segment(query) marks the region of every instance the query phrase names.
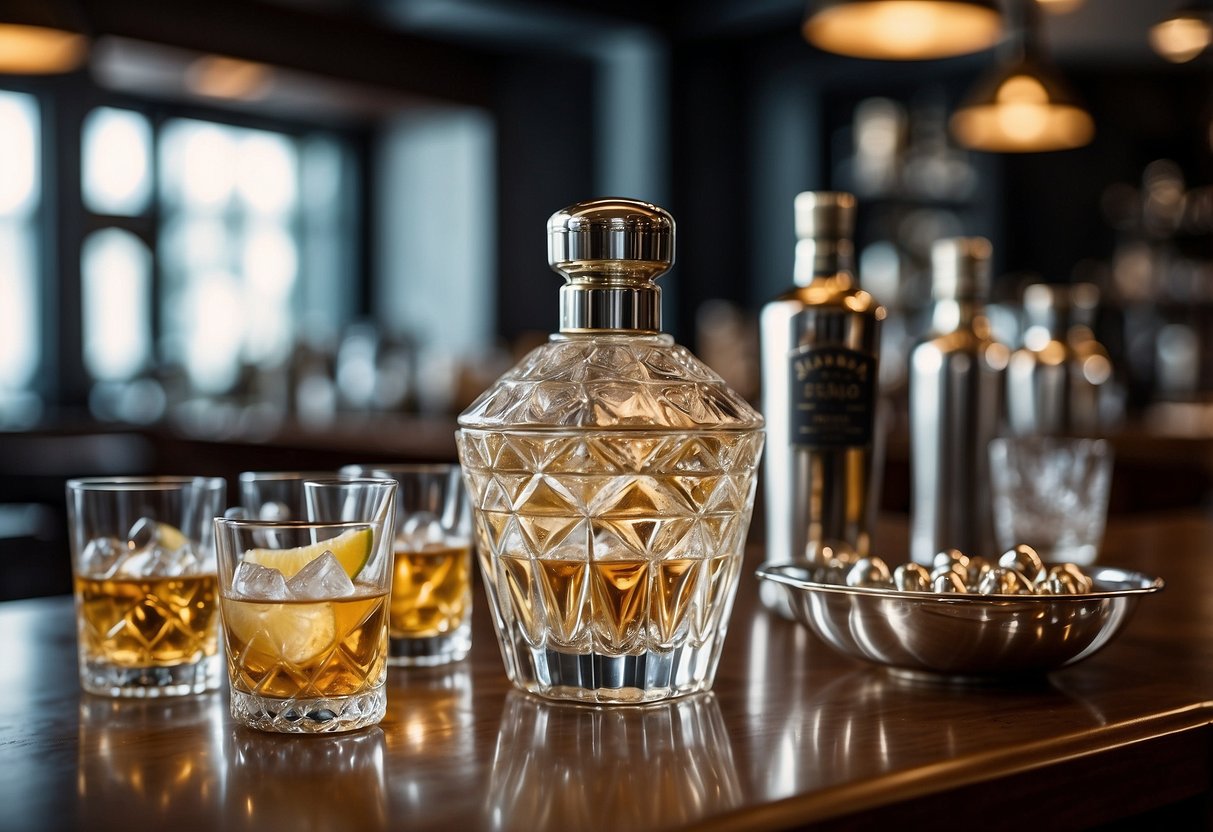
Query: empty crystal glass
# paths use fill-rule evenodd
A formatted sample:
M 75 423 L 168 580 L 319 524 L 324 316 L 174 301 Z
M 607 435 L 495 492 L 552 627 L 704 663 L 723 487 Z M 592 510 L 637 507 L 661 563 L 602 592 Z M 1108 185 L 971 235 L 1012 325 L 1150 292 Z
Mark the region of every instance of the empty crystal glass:
M 1046 562 L 1070 562 L 1082 565 L 1095 562 L 1104 532 L 1113 458 L 1112 450 L 1107 440 L 1097 439 L 1042 436 L 994 439 L 989 447 L 995 527 L 999 546 L 1003 551 L 1021 543 L 1032 545 Z

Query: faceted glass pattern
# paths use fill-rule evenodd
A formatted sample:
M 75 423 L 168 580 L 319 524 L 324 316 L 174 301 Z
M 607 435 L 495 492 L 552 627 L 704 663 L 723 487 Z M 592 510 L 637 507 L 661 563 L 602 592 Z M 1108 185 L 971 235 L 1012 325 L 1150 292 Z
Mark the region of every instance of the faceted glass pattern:
M 652 701 L 705 689 L 711 684 L 739 574 L 754 494 L 755 472 L 762 444 L 761 417 L 691 354 L 663 336 L 555 336 L 481 397 L 461 419 L 459 452 L 475 513 L 477 550 L 509 675 L 522 688 L 548 697 L 597 702 Z

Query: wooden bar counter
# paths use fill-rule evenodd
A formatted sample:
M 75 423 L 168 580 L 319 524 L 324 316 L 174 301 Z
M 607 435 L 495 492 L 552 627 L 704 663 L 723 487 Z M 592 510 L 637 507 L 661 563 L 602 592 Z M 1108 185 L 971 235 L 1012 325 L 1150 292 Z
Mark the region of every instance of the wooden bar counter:
M 878 669 L 837 655 L 803 628 L 761 610 L 751 567 L 745 570 L 714 692 L 658 706 L 594 708 L 546 703 L 510 689 L 481 596 L 471 658 L 446 669 L 390 671 L 388 716 L 380 727 L 336 737 L 275 736 L 233 726 L 224 694 L 160 701 L 109 700 L 82 693 L 77 683 L 73 615 L 69 597 L 0 603 L 3 687 L 9 703 L 0 714 L 0 829 L 445 830 L 582 830 L 850 828 L 1088 828 L 1127 818 L 1206 828 L 1213 773 L 1213 520 L 1191 512 L 1111 520 L 1102 562 L 1164 577 L 1166 590 L 1143 599 L 1134 618 L 1111 646 L 1074 667 L 1014 686 L 983 687 L 903 681 Z M 905 559 L 906 523 L 889 521 L 878 532 L 879 547 L 893 563 Z

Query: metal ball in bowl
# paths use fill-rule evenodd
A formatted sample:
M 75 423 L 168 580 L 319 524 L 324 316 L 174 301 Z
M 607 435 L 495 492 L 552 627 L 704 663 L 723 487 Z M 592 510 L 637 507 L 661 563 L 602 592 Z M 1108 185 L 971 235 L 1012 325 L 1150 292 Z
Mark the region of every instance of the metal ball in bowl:
M 893 575 L 895 588 L 902 591 L 908 591 L 927 592 L 931 591 L 931 584 L 932 580 L 930 572 L 921 564 L 910 562 L 898 566 L 894 571 Z
M 1013 569 L 1021 573 L 1033 584 L 1040 580 L 1045 572 L 1045 565 L 1035 549 L 1025 544 L 1018 544 L 1000 556 L 998 560 L 998 566 L 1009 569 Z

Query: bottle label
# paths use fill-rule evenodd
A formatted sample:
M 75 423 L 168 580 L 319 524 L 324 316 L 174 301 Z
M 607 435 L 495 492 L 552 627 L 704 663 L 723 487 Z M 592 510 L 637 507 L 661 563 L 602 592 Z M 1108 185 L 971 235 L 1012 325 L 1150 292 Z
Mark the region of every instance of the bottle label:
M 877 367 L 875 356 L 843 348 L 817 345 L 793 350 L 790 356 L 790 409 L 791 440 L 793 444 L 811 447 L 865 446 L 871 443 L 873 434 Z

